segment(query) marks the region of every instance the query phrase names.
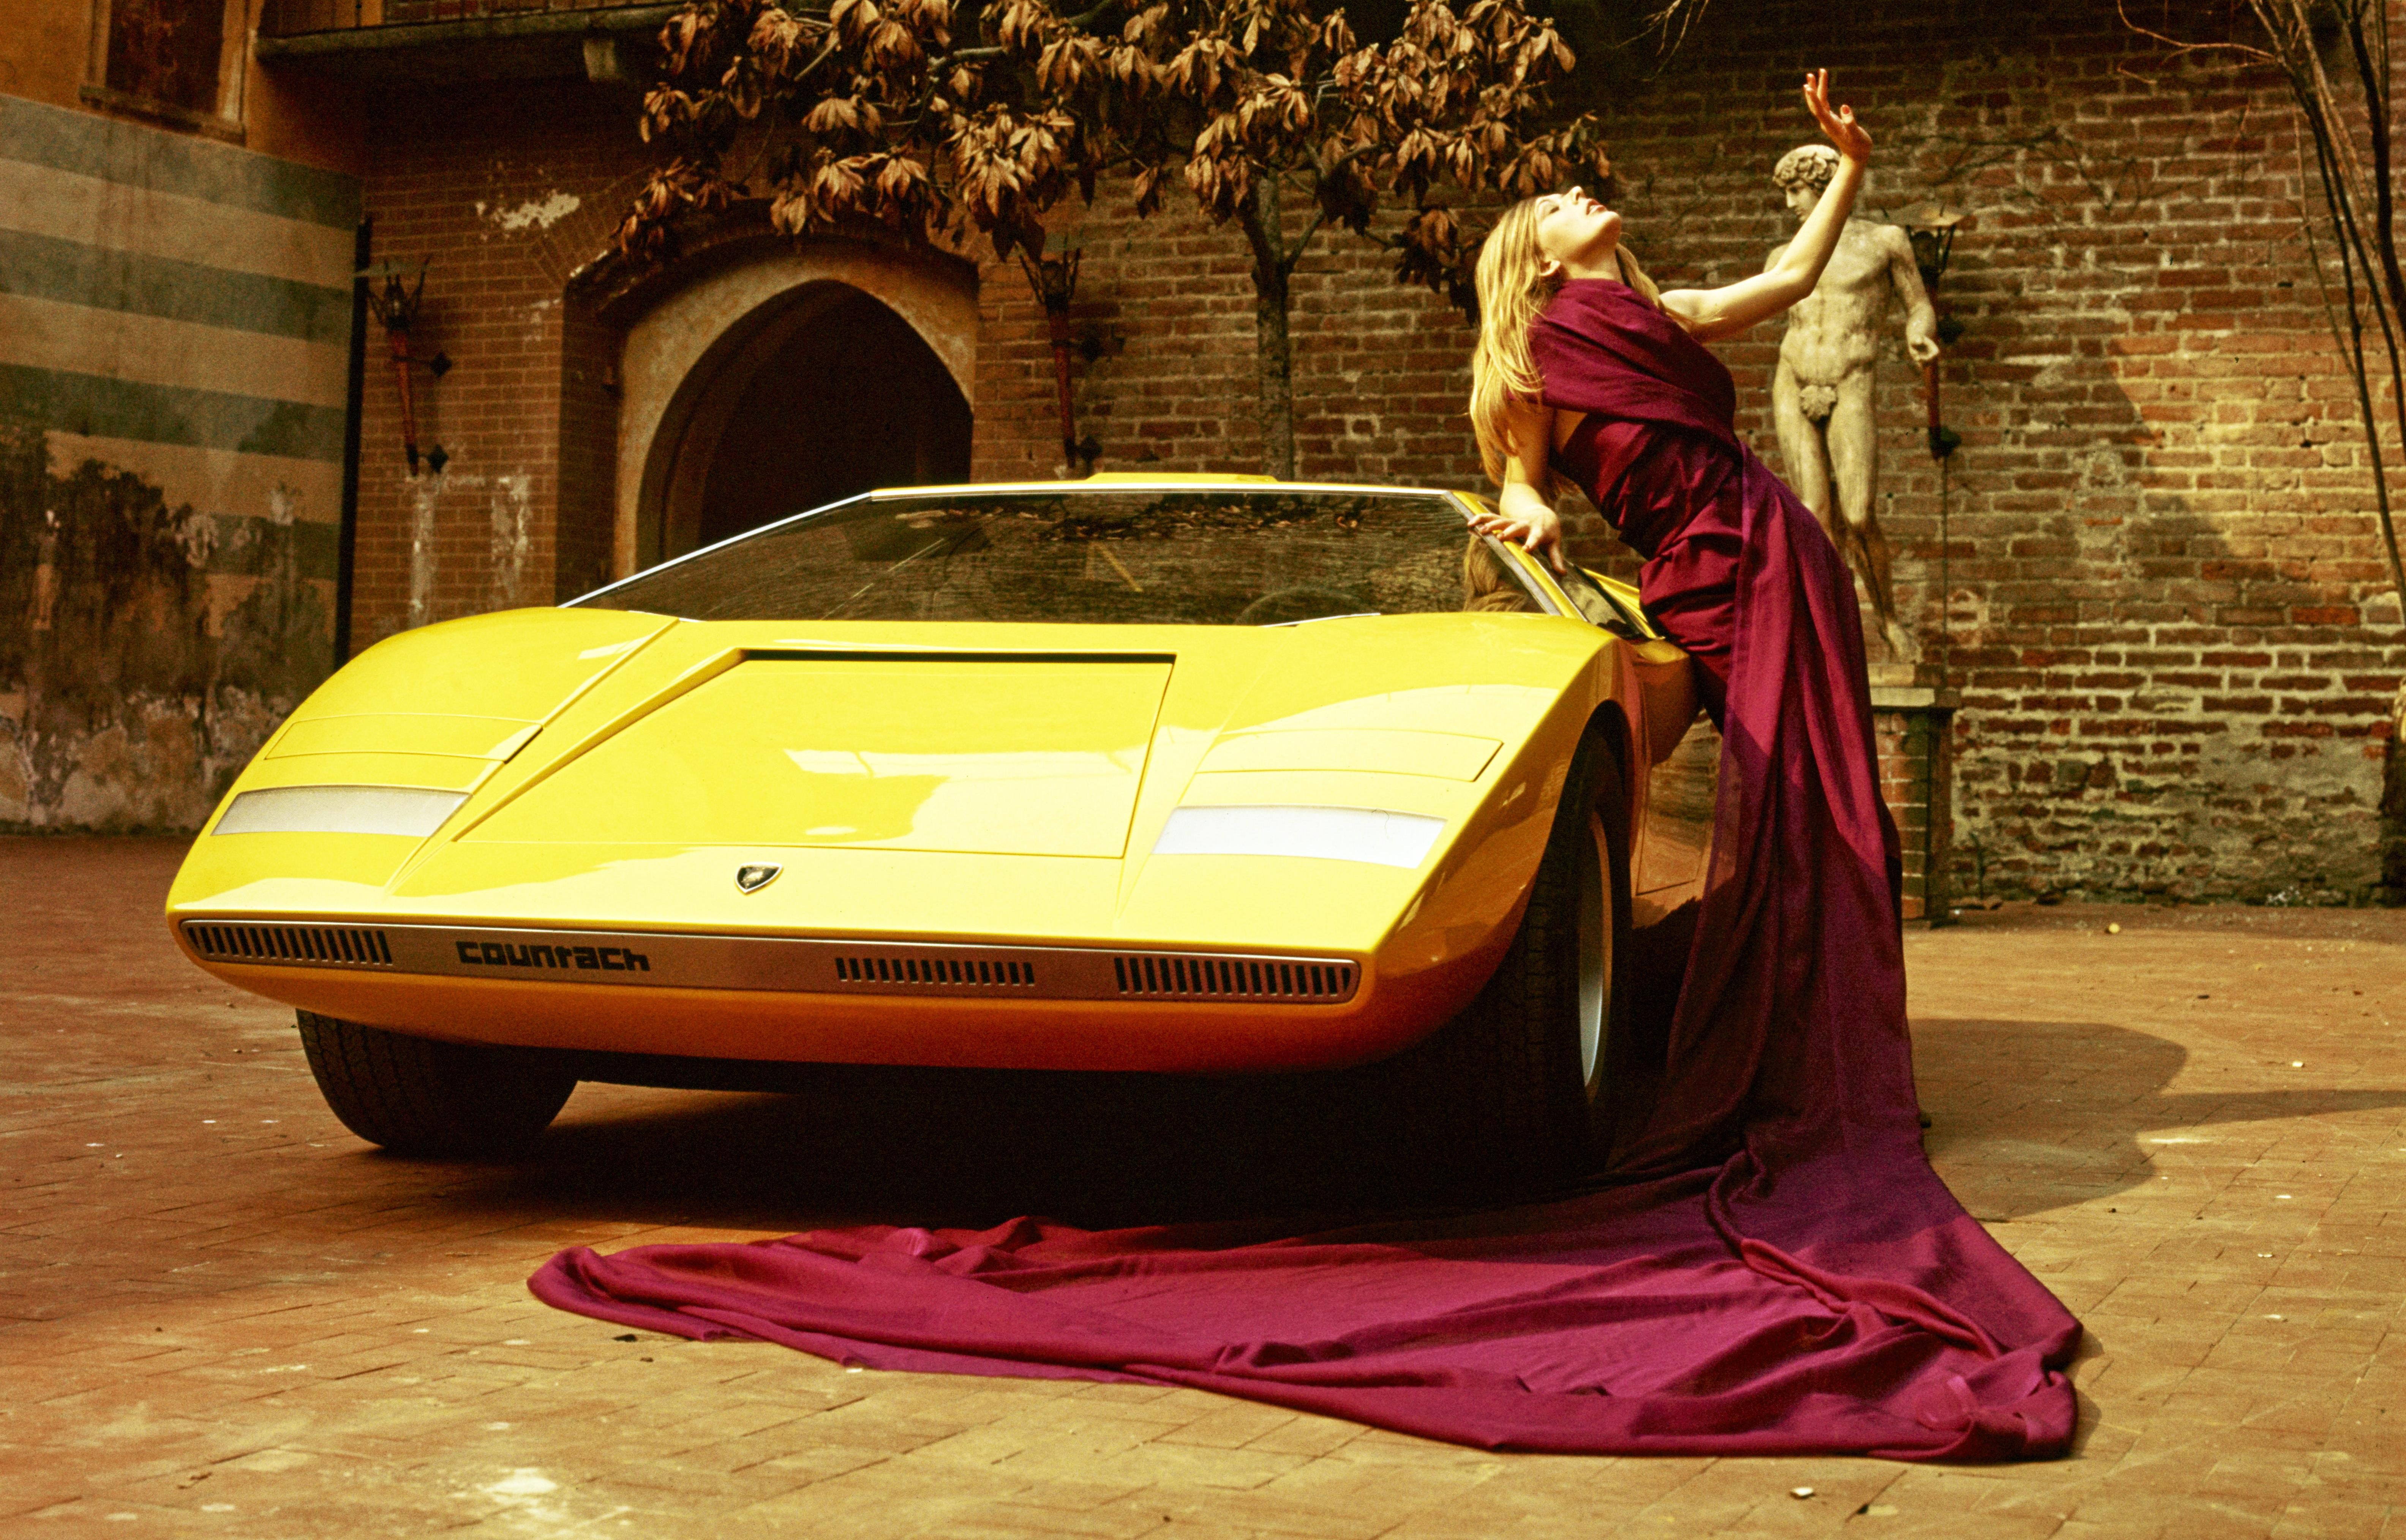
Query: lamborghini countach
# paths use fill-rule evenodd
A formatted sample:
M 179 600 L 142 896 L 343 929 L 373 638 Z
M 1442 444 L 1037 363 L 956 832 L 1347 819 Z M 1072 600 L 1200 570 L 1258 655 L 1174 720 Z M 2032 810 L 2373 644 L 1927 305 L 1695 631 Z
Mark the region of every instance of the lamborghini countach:
M 1472 532 L 1479 500 L 1455 492 L 1215 477 L 1095 477 L 1087 481 L 881 490 L 785 519 L 550 608 L 501 612 L 406 631 L 369 648 L 305 699 L 239 776 L 190 851 L 166 908 L 175 943 L 214 976 L 296 1008 L 308 1059 L 330 1106 L 357 1135 L 399 1152 L 488 1155 L 526 1147 L 581 1080 L 741 1087 L 794 1066 L 840 1064 L 1251 1075 L 1406 1063 L 1458 1137 L 1528 1172 L 1571 1172 L 1598 1157 L 1634 941 L 1694 897 L 1705 872 L 1717 751 L 1680 651 L 1649 624 L 1632 589 Z

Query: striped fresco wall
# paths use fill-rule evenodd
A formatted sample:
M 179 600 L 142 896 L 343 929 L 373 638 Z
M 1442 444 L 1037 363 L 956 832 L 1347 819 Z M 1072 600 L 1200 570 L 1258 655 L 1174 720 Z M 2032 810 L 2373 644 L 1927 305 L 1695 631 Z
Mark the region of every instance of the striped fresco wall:
M 0 95 L 0 828 L 192 828 L 265 735 L 331 668 L 357 179 L 174 133 Z

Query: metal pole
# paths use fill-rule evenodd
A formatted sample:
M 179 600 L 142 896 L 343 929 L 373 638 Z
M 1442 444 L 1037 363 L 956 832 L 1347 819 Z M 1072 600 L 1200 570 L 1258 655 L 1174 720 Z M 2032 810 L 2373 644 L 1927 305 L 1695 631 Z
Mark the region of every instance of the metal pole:
M 1081 459 L 1076 435 L 1069 357 L 1071 346 L 1067 306 L 1054 307 L 1048 304 L 1047 315 L 1050 342 L 1054 362 L 1057 410 L 1065 474 L 1074 474 Z
M 363 275 L 372 259 L 373 216 L 363 216 L 355 232 L 354 274 L 348 353 L 334 614 L 333 661 L 338 668 L 350 657 L 364 391 L 366 332 L 369 309 L 369 281 Z
M 1951 542 L 1949 526 L 1951 461 L 1951 456 L 1938 461 L 1941 478 L 1939 590 L 1939 689 L 1943 691 L 1948 687 L 1951 660 Z

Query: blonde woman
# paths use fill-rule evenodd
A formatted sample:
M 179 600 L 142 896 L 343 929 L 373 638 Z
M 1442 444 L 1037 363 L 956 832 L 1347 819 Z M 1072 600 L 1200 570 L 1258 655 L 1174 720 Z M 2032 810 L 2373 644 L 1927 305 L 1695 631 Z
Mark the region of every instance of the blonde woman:
M 1829 106 L 1826 70 L 1805 77 L 1804 100 L 1840 152 L 1840 164 L 1819 205 L 1774 267 L 1721 289 L 1659 290 L 1621 243 L 1621 217 L 1578 188 L 1525 201 L 1507 212 L 1483 245 L 1476 276 L 1483 325 L 1473 360 L 1472 421 L 1487 471 L 1500 484 L 1499 513 L 1481 523 L 1485 531 L 1521 541 L 1561 564 L 1560 528 L 1550 496 L 1564 479 L 1587 491 L 1629 543 L 1649 558 L 1643 586 L 1648 607 L 1701 665 L 1699 682 L 1708 712 L 1719 721 L 1731 657 L 1734 569 L 1746 456 L 1730 425 L 1735 392 L 1726 371 L 1699 345 L 1739 333 L 1810 295 L 1840 236 L 1863 176 L 1872 142 L 1848 107 Z M 1758 497 L 1783 496 L 1787 489 L 1762 470 Z
M 1507 212 L 1482 247 L 1476 276 L 1483 322 L 1473 366 L 1472 422 L 1500 504 L 1479 526 L 1563 562 L 1552 492 L 1577 484 L 1640 556 L 1647 610 L 1691 657 L 1704 706 L 1724 731 L 1714 856 L 1669 1033 L 1631 1067 L 1640 1092 L 1616 1112 L 1610 1172 L 1703 1183 L 1708 1222 L 1735 1265 L 1932 1335 L 1907 1381 L 1944 1360 L 1941 1338 L 1987 1366 L 1929 1391 L 1964 1426 L 2069 1431 L 2071 1396 L 2059 1371 L 2078 1324 L 1959 1207 L 1923 1158 L 1905 1021 L 1894 827 L 1881 796 L 1857 600 L 1851 576 L 1816 518 L 1734 434 L 1732 376 L 1703 346 L 1775 316 L 1813 291 L 1864 177 L 1872 140 L 1818 71 L 1804 78 L 1803 98 L 1841 157 L 1826 193 L 1775 266 L 1723 289 L 1659 290 L 1622 247 L 1621 216 L 1578 189 L 1526 201 Z M 1843 1352 L 1823 1365 L 1831 1385 L 1878 1401 L 1924 1393 Z

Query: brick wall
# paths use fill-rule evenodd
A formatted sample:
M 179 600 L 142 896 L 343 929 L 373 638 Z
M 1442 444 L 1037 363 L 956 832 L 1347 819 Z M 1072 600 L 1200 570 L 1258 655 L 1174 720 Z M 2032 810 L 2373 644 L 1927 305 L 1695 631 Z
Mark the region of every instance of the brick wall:
M 1059 209 L 1052 228 L 1083 247 L 1082 277 L 1072 313 L 1073 335 L 1102 347 L 1102 357 L 1074 365 L 1078 428 L 1103 445 L 1103 469 L 1259 472 L 1262 443 L 1253 408 L 1257 326 L 1245 243 L 1235 225 L 1211 230 L 1176 200 L 1150 221 L 1136 219 L 1120 189 L 1109 189 L 1093 210 Z M 1307 479 L 1360 479 L 1472 487 L 1482 484 L 1464 414 L 1473 328 L 1435 296 L 1394 284 L 1387 254 L 1348 235 L 1323 235 L 1294 276 L 1291 321 L 1298 474 Z M 983 278 L 976 471 L 981 479 L 1053 473 L 1060 459 L 1045 319 L 1017 268 L 988 261 Z M 1288 210 L 1290 227 L 1301 227 L 1301 205 Z
M 2297 233 L 2298 163 L 2278 84 L 2206 54 L 2180 58 L 2126 30 L 2102 0 L 2041 0 L 2001 27 L 1988 7 L 1918 0 L 1836 8 L 1790 1 L 1714 10 L 1676 62 L 1608 104 L 1630 243 L 1668 283 L 1720 283 L 1752 271 L 1790 229 L 1767 170 L 1808 133 L 1792 87 L 1806 64 L 1828 64 L 1881 140 L 1867 211 L 1887 218 L 1933 197 L 1974 211 L 1939 299 L 1967 328 L 1942 368 L 1946 417 L 1965 437 L 1944 492 L 1946 600 L 1940 594 L 1942 483 L 1920 445 L 1919 382 L 1893 354 L 1881 367 L 1882 520 L 1897 544 L 1904 615 L 1962 702 L 1954 719 L 1956 891 L 2339 900 L 2369 891 L 2389 699 L 2406 661 L 2374 542 L 2364 449 Z M 401 477 L 390 388 L 378 374 L 369 390 L 358 614 L 362 641 L 412 622 L 581 589 L 608 548 L 613 325 L 573 302 L 567 276 L 599 251 L 640 166 L 629 100 L 566 86 L 424 99 L 376 127 L 368 196 L 381 255 L 432 256 L 424 341 L 460 360 L 423 419 L 455 459 L 440 482 Z M 1144 222 L 1109 188 L 1093 210 L 1057 212 L 1085 252 L 1072 331 L 1097 354 L 1074 365 L 1077 411 L 1111 469 L 1256 470 L 1253 303 L 1240 237 L 1171 210 Z M 1298 465 L 1303 475 L 1479 486 L 1463 411 L 1470 329 L 1437 300 L 1391 282 L 1386 255 L 1341 234 L 1325 236 L 1295 278 Z M 1051 474 L 1060 459 L 1043 320 L 1016 268 L 987 262 L 981 276 L 974 470 L 980 479 Z M 1766 407 L 1776 326 L 1721 347 L 1739 382 L 1742 431 L 1776 464 Z M 512 583 L 498 578 L 521 499 L 529 514 Z M 1591 529 L 1581 548 L 1625 572 L 1630 562 Z
M 366 188 L 377 259 L 430 264 L 412 348 L 420 358 L 443 351 L 455 365 L 439 382 L 420 369 L 413 379 L 421 449 L 439 443 L 449 456 L 442 473 L 409 477 L 403 460 L 400 402 L 381 344 L 372 346 L 362 426 L 363 457 L 353 623 L 353 651 L 405 627 L 511 605 L 550 603 L 592 586 L 608 572 L 615 423 L 608 398 L 615 336 L 569 295 L 569 275 L 598 251 L 621 211 L 639 164 L 629 98 L 577 86 L 506 84 L 469 100 L 410 97 L 379 121 Z

